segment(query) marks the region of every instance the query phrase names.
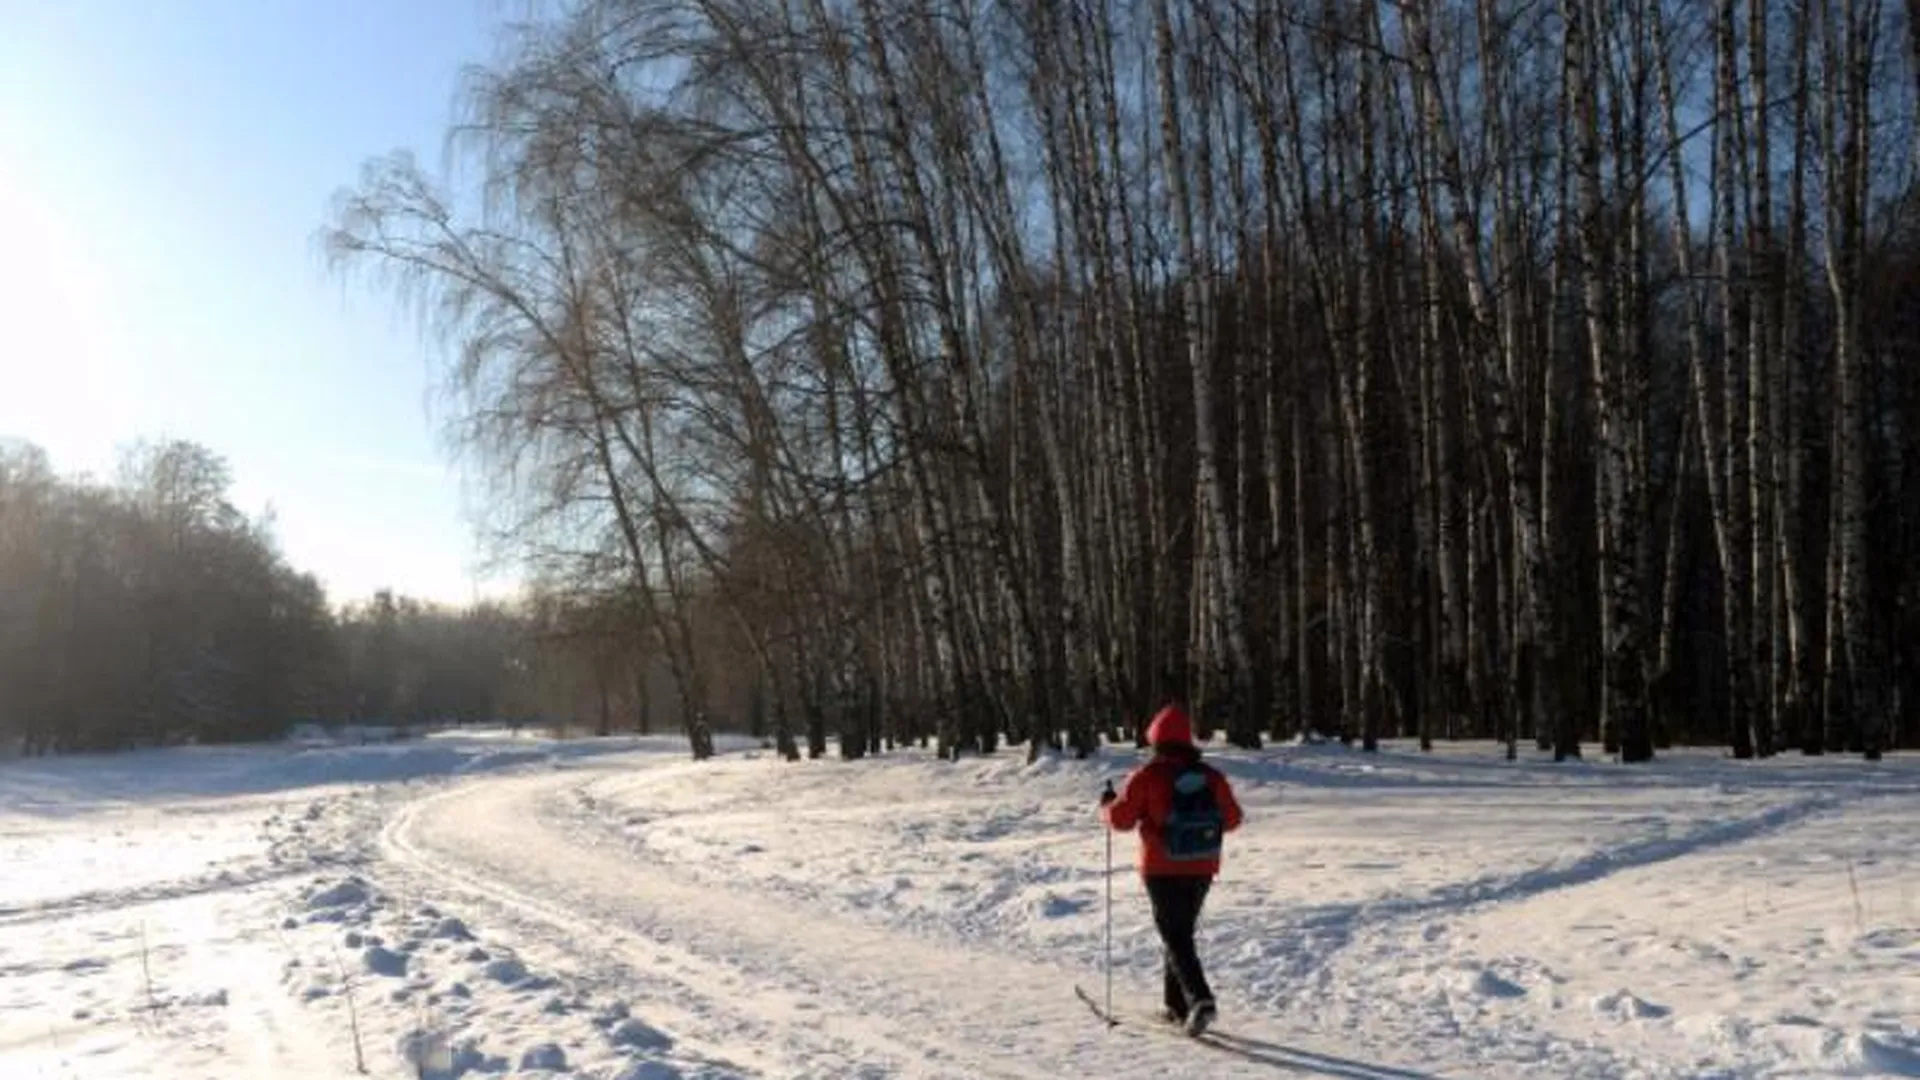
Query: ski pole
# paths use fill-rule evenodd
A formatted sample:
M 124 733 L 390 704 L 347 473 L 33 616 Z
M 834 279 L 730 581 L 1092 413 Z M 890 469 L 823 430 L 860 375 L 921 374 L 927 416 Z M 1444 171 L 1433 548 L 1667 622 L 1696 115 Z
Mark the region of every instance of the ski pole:
M 1105 836 L 1106 866 L 1105 991 L 1107 1016 L 1110 1027 L 1113 1022 L 1113 959 L 1112 936 L 1113 901 L 1113 830 L 1103 822 L 1103 832 Z M 1106 781 L 1105 796 L 1114 796 L 1112 780 Z

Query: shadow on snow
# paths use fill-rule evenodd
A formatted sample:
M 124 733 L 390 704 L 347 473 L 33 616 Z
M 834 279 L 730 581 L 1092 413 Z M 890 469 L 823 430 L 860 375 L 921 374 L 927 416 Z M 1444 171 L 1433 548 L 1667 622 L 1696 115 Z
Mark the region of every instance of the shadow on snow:
M 1256 1039 L 1216 1031 L 1202 1037 L 1199 1041 L 1217 1050 L 1256 1064 L 1305 1075 L 1341 1078 L 1345 1080 L 1441 1080 L 1437 1075 L 1366 1063 Z

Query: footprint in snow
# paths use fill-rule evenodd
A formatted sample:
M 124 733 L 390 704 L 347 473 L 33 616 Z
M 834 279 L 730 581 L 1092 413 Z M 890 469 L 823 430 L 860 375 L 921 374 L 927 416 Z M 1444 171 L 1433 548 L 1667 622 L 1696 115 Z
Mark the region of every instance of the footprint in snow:
M 458 941 L 471 941 L 475 939 L 464 922 L 456 917 L 440 918 L 432 930 L 430 936 L 436 939 Z
M 638 1050 L 665 1051 L 673 1047 L 674 1041 L 671 1036 L 639 1020 L 627 1019 L 617 1024 L 608 1034 L 609 1040 L 616 1045 Z
M 368 902 L 371 897 L 366 885 L 358 879 L 351 878 L 329 887 L 322 889 L 309 896 L 308 905 L 309 910 L 335 909 Z
M 1041 905 L 1041 916 L 1050 919 L 1064 918 L 1084 912 L 1092 905 L 1091 899 L 1083 897 L 1068 897 L 1050 893 L 1046 896 Z
M 499 983 L 509 985 L 523 981 L 528 977 L 528 970 L 522 962 L 515 958 L 505 957 L 488 962 L 483 973 L 489 978 Z
M 1478 996 L 1509 999 L 1523 997 L 1528 993 L 1526 988 L 1489 970 L 1482 969 L 1475 975 L 1470 984 L 1469 989 Z
M 1888 927 L 1876 929 L 1866 933 L 1857 940 L 1860 945 L 1869 948 L 1894 950 L 1913 947 L 1920 944 L 1920 930 Z
M 568 1068 L 567 1057 L 564 1049 L 555 1043 L 544 1043 L 526 1050 L 521 1056 L 520 1067 L 521 1071 L 562 1071 Z
M 1611 1016 L 1623 1022 L 1644 1019 L 1661 1019 L 1671 1014 L 1672 1008 L 1647 1001 L 1626 990 L 1620 990 L 1595 999 L 1593 1003 L 1594 1011 L 1603 1015 Z
M 376 945 L 365 950 L 362 955 L 363 966 L 371 973 L 391 977 L 404 977 L 407 972 L 409 959 L 407 955 Z
M 1920 1035 L 1892 1032 L 1865 1032 L 1858 1037 L 1858 1051 L 1863 1064 L 1877 1072 L 1899 1077 L 1920 1077 Z

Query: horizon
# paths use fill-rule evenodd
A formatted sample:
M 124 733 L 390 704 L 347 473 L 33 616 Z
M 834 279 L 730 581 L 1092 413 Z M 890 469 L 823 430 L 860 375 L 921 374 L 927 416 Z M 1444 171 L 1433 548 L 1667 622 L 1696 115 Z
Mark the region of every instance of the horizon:
M 0 271 L 0 434 L 42 448 L 59 475 L 112 478 L 121 449 L 141 440 L 185 439 L 209 448 L 231 467 L 233 504 L 252 518 L 272 511 L 278 545 L 293 568 L 315 575 L 336 607 L 384 589 L 459 606 L 516 591 L 517 580 L 487 565 L 477 526 L 485 505 L 442 441 L 434 380 L 439 352 L 379 291 L 330 273 L 315 241 L 337 192 L 352 185 L 364 161 L 396 149 L 436 150 L 444 137 L 464 65 L 484 60 L 503 6 L 494 0 L 432 0 L 397 10 L 370 1 L 275 10 L 241 0 L 208 0 L 189 19 L 134 3 L 94 2 L 55 7 L 2 4 L 10 30 L 0 44 Z

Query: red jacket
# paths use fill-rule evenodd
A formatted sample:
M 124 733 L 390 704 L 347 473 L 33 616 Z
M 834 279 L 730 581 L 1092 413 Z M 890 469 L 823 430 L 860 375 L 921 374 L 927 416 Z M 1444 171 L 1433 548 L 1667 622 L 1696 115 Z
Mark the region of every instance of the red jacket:
M 1197 754 L 1188 747 L 1173 744 L 1158 747 L 1154 758 L 1130 774 L 1115 800 L 1103 808 L 1103 816 L 1108 825 L 1119 832 L 1140 827 L 1141 847 L 1138 866 L 1143 877 L 1176 876 L 1216 876 L 1221 868 L 1219 859 L 1179 861 L 1169 857 L 1160 831 L 1172 808 L 1174 778 L 1188 766 L 1197 763 Z M 1197 764 L 1205 772 L 1228 833 L 1240 827 L 1243 813 L 1225 776 L 1206 764 Z

